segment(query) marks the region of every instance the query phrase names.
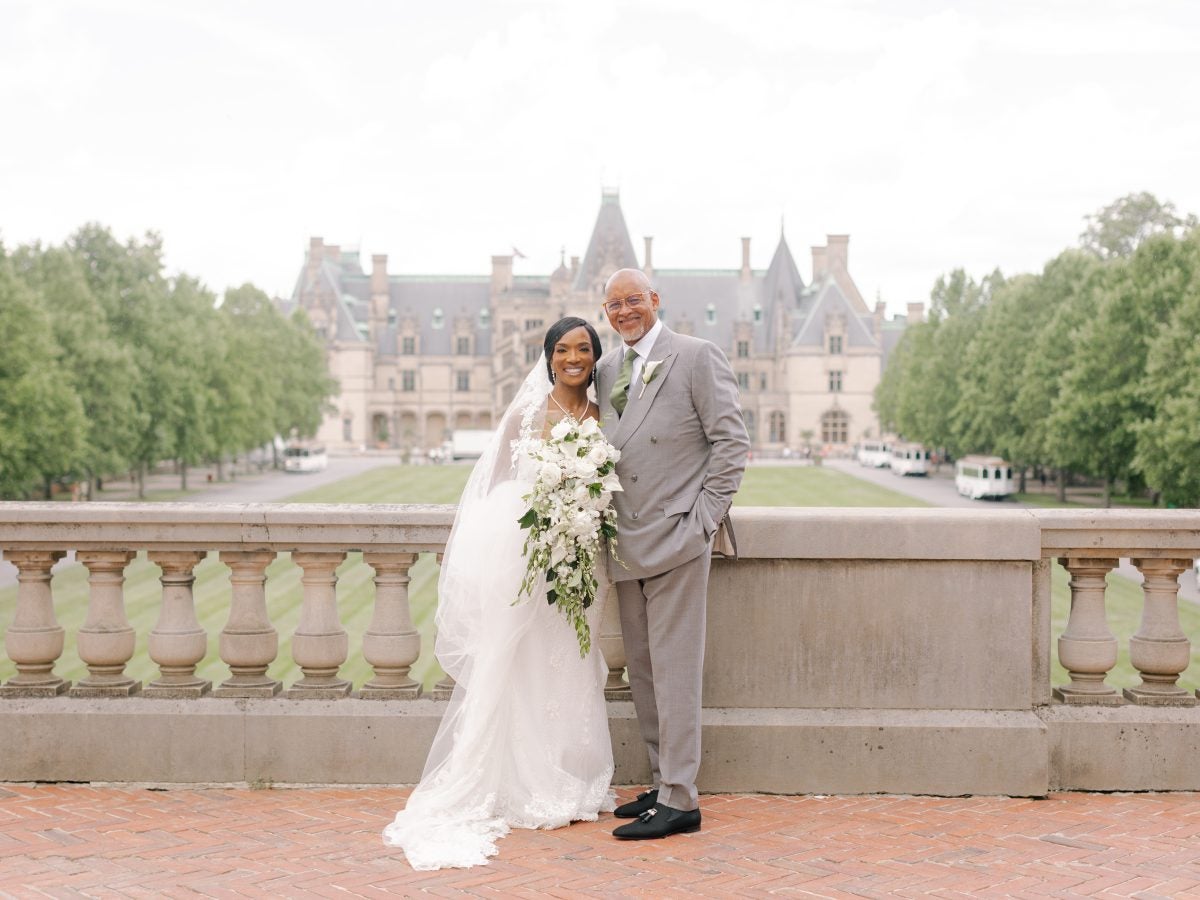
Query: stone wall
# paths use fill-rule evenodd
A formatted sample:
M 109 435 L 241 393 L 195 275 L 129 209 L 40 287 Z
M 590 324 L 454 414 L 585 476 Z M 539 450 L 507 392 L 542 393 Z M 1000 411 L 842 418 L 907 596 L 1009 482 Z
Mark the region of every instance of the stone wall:
M 1189 661 L 1171 583 L 1200 551 L 1200 514 L 1194 512 L 736 509 L 740 560 L 713 560 L 706 644 L 703 791 L 1040 795 L 1056 789 L 1123 790 L 1200 789 L 1200 708 L 1176 682 Z M 421 646 L 407 609 L 407 570 L 418 554 L 442 548 L 454 513 L 450 507 L 385 507 L 0 504 L 0 550 L 22 569 L 16 615 L 4 622 L 6 651 L 20 672 L 0 689 L 0 780 L 281 783 L 410 783 L 417 779 L 444 704 L 420 692 L 406 675 Z M 209 549 L 238 564 L 230 623 L 218 638 L 231 677 L 210 689 L 194 684 L 195 648 L 208 640 L 190 615 L 189 559 Z M 163 562 L 164 614 L 147 640 L 162 676 L 145 686 L 129 684 L 119 577 L 125 554 L 144 549 Z M 346 637 L 337 622 L 333 571 L 346 552 L 359 548 L 376 570 L 376 616 L 362 640 L 377 675 L 357 692 L 337 677 Z M 278 639 L 258 604 L 264 565 L 285 550 L 304 568 L 305 598 L 292 652 L 305 677 L 293 685 L 263 684 Z M 51 671 L 62 644 L 51 605 L 48 566 L 64 550 L 74 550 L 92 573 L 92 601 L 79 646 L 91 676 L 71 687 Z M 1121 693 L 1105 684 L 1118 644 L 1104 624 L 1103 578 L 1119 557 L 1131 557 L 1146 576 L 1146 617 L 1130 648 L 1144 685 Z M 624 662 L 613 615 L 599 641 L 610 669 L 610 717 L 618 783 L 644 783 L 648 768 L 620 673 Z M 1050 633 L 1050 560 L 1061 559 L 1072 576 L 1072 617 L 1062 636 Z M 1050 647 L 1054 638 L 1072 681 L 1050 691 Z

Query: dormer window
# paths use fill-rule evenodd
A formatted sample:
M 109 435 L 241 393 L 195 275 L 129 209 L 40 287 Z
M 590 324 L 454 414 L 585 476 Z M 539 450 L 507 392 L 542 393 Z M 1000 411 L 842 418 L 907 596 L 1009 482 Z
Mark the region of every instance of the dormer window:
M 828 339 L 829 343 L 829 353 L 835 355 L 840 355 L 843 351 L 843 336 L 839 334 L 834 335 L 830 335 Z
M 478 318 L 479 326 L 482 329 L 486 329 L 490 327 L 490 319 L 491 317 L 489 308 L 484 307 L 480 310 Z
M 435 329 L 441 329 L 444 325 L 444 316 L 443 311 L 440 307 L 433 309 L 432 318 L 432 327 Z
M 756 324 L 761 322 L 763 317 L 763 310 L 761 304 L 755 304 L 753 311 L 753 320 Z
M 387 317 L 387 323 L 389 327 L 393 327 L 396 325 L 397 317 L 395 309 L 389 309 Z
M 716 309 L 715 304 L 709 303 L 706 308 L 706 324 L 711 325 L 716 325 Z

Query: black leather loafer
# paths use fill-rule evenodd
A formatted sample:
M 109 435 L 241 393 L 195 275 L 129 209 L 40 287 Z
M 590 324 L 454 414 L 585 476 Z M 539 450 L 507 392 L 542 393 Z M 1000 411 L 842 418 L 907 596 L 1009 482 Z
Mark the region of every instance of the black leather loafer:
M 655 788 L 639 794 L 636 799 L 616 807 L 613 812 L 614 817 L 631 819 L 636 818 L 654 806 L 657 801 L 658 789 Z
M 656 802 L 652 807 L 640 815 L 636 821 L 620 826 L 613 831 L 614 836 L 623 840 L 643 840 L 663 838 L 673 834 L 698 832 L 701 827 L 701 814 L 699 810 L 681 811 Z

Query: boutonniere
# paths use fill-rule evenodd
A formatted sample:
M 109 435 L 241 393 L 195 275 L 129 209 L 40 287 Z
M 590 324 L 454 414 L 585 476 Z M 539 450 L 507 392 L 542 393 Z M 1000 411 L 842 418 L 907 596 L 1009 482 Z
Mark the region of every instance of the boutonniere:
M 641 375 L 642 386 L 638 396 L 638 400 L 642 397 L 647 387 L 655 378 L 663 360 L 645 362 Z

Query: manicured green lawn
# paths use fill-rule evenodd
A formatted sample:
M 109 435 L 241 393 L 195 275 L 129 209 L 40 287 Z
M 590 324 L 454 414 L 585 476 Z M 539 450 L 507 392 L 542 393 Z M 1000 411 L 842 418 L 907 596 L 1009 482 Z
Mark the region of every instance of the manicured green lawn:
M 918 506 L 922 503 L 830 469 L 817 467 L 755 466 L 748 471 L 735 504 L 742 506 Z M 362 503 L 454 503 L 471 469 L 467 466 L 398 466 L 378 469 L 290 498 L 294 502 Z M 371 571 L 356 552 L 339 568 L 338 603 L 342 623 L 351 637 L 350 656 L 341 674 L 360 685 L 372 675 L 361 653 L 361 638 L 370 623 L 374 596 Z M 157 670 L 146 654 L 146 638 L 156 621 L 161 599 L 158 568 L 141 555 L 128 567 L 125 594 L 127 615 L 138 635 L 138 648 L 127 670 L 142 681 L 152 680 Z M 288 684 L 301 675 L 290 661 L 290 642 L 299 617 L 300 572 L 285 553 L 268 568 L 268 610 L 280 637 L 280 653 L 269 673 Z M 195 591 L 197 615 L 209 636 L 209 653 L 198 669 L 201 675 L 218 683 L 228 675 L 217 655 L 217 636 L 224 625 L 230 602 L 228 570 L 213 554 L 197 567 Z M 86 571 L 76 564 L 57 574 L 53 582 L 56 610 L 67 635 L 67 647 L 56 669 L 61 676 L 75 681 L 87 674 L 75 651 L 74 637 L 86 617 L 87 595 Z M 414 621 L 423 638 L 422 654 L 412 672 L 415 678 L 430 687 L 442 674 L 432 654 L 437 568 L 433 557 L 427 554 L 413 567 L 410 589 Z M 1137 631 L 1141 612 L 1141 589 L 1124 578 L 1109 575 L 1108 620 L 1121 645 L 1120 659 L 1108 682 L 1119 687 L 1137 685 L 1138 677 L 1128 663 L 1128 638 Z M 1060 635 L 1067 621 L 1069 598 L 1065 572 L 1055 565 L 1053 580 L 1053 637 Z M 1179 605 L 1184 633 L 1200 636 L 1200 607 L 1184 602 Z M 15 605 L 16 587 L 0 589 L 0 623 L 11 623 Z M 16 674 L 13 664 L 0 654 L 0 681 Z M 1058 665 L 1055 647 L 1053 683 L 1066 683 L 1067 675 Z M 1189 690 L 1197 687 L 1195 664 L 1181 681 Z M 1200 662 L 1200 647 L 1192 657 Z

